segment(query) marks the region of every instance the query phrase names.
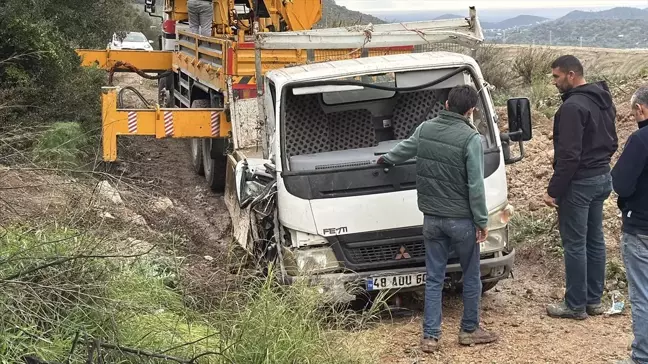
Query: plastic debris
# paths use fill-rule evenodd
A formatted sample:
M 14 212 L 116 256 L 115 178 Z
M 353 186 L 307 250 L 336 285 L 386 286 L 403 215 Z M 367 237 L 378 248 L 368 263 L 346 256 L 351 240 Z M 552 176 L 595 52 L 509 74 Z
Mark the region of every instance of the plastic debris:
M 607 315 L 617 315 L 622 313 L 624 309 L 625 305 L 625 297 L 617 290 L 616 290 L 609 293 L 611 295 L 612 299 L 612 304 L 609 310 L 604 313 Z

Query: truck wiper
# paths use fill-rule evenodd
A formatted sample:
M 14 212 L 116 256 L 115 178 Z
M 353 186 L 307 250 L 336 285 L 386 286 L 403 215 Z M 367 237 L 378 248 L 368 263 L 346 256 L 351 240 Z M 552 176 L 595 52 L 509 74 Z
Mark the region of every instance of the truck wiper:
M 415 91 L 434 86 L 443 82 L 455 76 L 456 75 L 465 71 L 471 71 L 470 66 L 463 66 L 455 70 L 440 78 L 420 85 L 407 87 L 396 87 L 372 84 L 358 81 L 340 80 L 317 81 L 313 81 L 299 84 L 300 87 L 306 87 L 328 85 L 349 86 L 347 85 L 355 86 L 359 86 L 381 90 L 388 91 L 398 91 L 402 92 Z

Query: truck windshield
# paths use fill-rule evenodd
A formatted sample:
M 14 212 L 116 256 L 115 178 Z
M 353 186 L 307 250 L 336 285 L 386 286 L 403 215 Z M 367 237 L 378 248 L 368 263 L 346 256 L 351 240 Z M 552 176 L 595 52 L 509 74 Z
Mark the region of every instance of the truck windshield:
M 343 87 L 339 83 L 336 87 L 311 87 L 312 92 L 284 92 L 282 104 L 282 147 L 288 171 L 298 172 L 361 168 L 375 163 L 379 156 L 386 153 L 402 140 L 407 138 L 422 122 L 435 118 L 443 110 L 451 87 L 465 84 L 480 84 L 467 72 L 456 72 L 453 76 L 452 69 L 382 74 L 345 78 L 349 81 L 359 81 L 367 85 L 388 86 L 394 90 L 372 88 L 360 85 Z M 484 99 L 485 93 L 480 92 L 481 97 L 473 117 L 473 124 L 482 135 L 485 148 L 494 145 L 493 120 L 486 108 L 488 104 Z M 440 79 L 445 81 L 429 87 L 413 90 L 418 86 Z

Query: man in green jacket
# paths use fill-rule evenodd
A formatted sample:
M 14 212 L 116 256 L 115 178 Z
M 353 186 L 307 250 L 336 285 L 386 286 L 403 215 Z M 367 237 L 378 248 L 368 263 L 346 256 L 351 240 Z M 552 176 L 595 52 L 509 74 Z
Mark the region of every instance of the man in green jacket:
M 424 213 L 423 235 L 425 240 L 427 277 L 426 281 L 422 349 L 425 353 L 438 350 L 441 333 L 442 305 L 442 291 L 449 251 L 452 246 L 458 254 L 463 273 L 463 294 L 464 310 L 459 337 L 459 344 L 466 345 L 491 343 L 497 340 L 497 335 L 479 327 L 479 311 L 481 294 L 480 263 L 480 252 L 479 243 L 485 241 L 487 234 L 488 212 L 485 199 L 483 168 L 483 150 L 480 136 L 470 119 L 478 101 L 478 93 L 471 85 L 454 87 L 449 93 L 445 111 L 441 111 L 437 118 L 424 122 L 418 127 L 410 138 L 402 141 L 389 152 L 377 161 L 381 164 L 399 164 L 416 156 L 418 208 Z

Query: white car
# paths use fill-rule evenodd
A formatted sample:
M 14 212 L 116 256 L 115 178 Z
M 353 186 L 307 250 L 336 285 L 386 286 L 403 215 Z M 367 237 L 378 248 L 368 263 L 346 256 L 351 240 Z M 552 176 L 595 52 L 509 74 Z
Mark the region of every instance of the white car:
M 154 40 L 148 40 L 144 34 L 140 32 L 119 32 L 113 34 L 112 42 L 108 44 L 108 49 L 122 50 L 120 49 L 126 50 L 130 49 L 135 50 L 153 50 L 152 44 Z

